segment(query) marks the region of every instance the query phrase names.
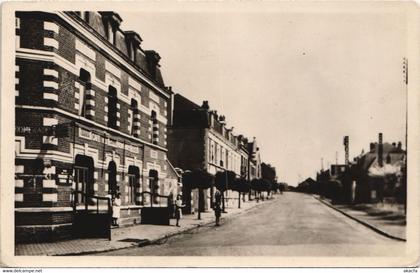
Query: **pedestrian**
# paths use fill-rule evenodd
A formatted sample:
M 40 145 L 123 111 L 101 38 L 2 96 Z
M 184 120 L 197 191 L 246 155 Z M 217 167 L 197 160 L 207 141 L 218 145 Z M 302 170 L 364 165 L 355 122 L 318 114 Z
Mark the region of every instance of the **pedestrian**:
M 221 206 L 221 193 L 218 191 L 216 191 L 215 195 L 214 212 L 215 212 L 216 226 L 220 226 L 220 222 L 221 212 L 222 211 Z
M 182 217 L 182 212 L 181 208 L 185 207 L 186 206 L 182 204 L 182 200 L 181 195 L 177 195 L 176 201 L 175 204 L 175 210 L 176 226 L 180 227 L 179 222 L 179 221 Z
M 175 212 L 174 206 L 175 208 L 173 195 L 172 191 L 168 196 L 167 201 L 167 205 L 169 210 L 170 216 L 170 218 L 174 218 Z
M 112 214 L 113 226 L 115 226 L 119 227 L 119 223 L 118 221 L 120 217 L 120 211 L 121 201 L 120 196 L 122 195 L 118 192 L 117 192 L 114 199 L 113 198 L 112 207 Z

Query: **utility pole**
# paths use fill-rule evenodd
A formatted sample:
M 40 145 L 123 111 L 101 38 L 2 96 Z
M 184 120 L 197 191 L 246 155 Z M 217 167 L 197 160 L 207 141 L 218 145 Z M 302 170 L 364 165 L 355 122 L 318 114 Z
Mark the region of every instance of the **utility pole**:
M 406 110 L 405 139 L 405 147 L 406 153 L 404 165 L 405 165 L 404 172 L 405 194 L 404 207 L 404 212 L 406 215 L 407 211 L 407 165 L 408 145 L 408 60 L 405 56 L 403 59 L 403 73 L 405 86 L 406 100 Z
M 345 148 L 345 165 L 348 165 L 349 163 L 349 136 L 345 136 L 344 139 L 343 143 Z
M 321 171 L 325 170 L 324 169 L 323 157 L 321 157 Z
M 407 153 L 408 143 L 408 60 L 405 56 L 403 59 L 403 72 L 405 88 L 406 98 L 406 116 L 405 141 L 405 145 L 406 151 Z

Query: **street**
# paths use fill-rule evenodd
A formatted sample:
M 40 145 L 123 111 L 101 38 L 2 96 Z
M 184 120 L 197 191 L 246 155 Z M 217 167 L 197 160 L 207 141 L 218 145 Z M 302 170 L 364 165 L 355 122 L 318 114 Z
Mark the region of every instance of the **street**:
M 118 250 L 104 253 L 99 253 L 95 255 L 154 256 L 209 256 L 262 255 L 289 256 L 394 256 L 399 255 L 404 256 L 405 243 L 386 238 L 321 203 L 310 195 L 291 192 L 287 192 L 282 195 L 278 194 L 273 200 L 264 201 L 264 205 L 251 209 L 246 213 L 227 219 L 222 220 L 222 225 L 218 227 L 212 226 L 202 227 L 191 232 L 172 237 L 156 245 Z

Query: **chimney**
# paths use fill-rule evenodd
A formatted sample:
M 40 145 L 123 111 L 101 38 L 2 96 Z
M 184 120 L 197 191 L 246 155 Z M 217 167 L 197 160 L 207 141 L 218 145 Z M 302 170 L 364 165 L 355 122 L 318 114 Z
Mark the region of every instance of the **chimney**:
M 203 101 L 203 102 L 201 107 L 206 110 L 209 110 L 209 104 L 207 100 Z
M 375 149 L 375 143 L 371 142 L 370 145 L 370 146 L 369 150 L 372 151 Z
M 219 118 L 219 122 L 222 124 L 225 124 L 225 116 L 221 115 Z
M 382 133 L 379 133 L 378 148 L 378 163 L 381 168 L 383 165 L 383 144 L 382 139 L 383 141 L 383 137 Z
M 161 58 L 157 52 L 153 50 L 148 50 L 146 51 L 145 51 L 148 70 L 153 79 L 156 79 L 156 73 L 159 66 L 159 62 Z
M 397 147 L 398 150 L 402 150 L 402 143 L 400 142 L 398 142 Z

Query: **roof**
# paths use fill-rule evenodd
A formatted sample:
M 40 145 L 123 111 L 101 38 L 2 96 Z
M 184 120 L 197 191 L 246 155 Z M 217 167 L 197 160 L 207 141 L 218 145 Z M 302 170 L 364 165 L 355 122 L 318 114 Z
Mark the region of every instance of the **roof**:
M 195 103 L 183 96 L 179 94 L 175 94 L 174 99 L 174 111 L 185 110 L 187 110 L 200 109 L 201 107 Z
M 389 165 L 400 165 L 404 161 L 405 155 L 405 151 L 393 145 L 388 143 L 383 143 L 383 163 L 386 164 L 388 156 L 390 160 Z M 373 143 L 374 147 L 368 152 L 361 156 L 358 163 L 362 170 L 366 171 L 373 166 L 379 165 L 378 158 L 378 149 L 379 143 Z
M 207 110 L 203 108 L 191 101 L 179 94 L 176 94 L 174 97 L 173 126 L 174 127 L 203 128 L 207 128 L 209 125 L 209 114 Z

